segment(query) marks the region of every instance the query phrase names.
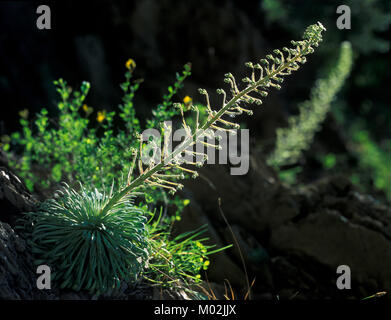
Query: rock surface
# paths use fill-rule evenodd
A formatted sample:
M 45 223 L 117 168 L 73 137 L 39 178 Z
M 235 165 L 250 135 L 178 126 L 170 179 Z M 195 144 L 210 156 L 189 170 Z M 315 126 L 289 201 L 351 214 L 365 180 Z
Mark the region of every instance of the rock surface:
M 5 167 L 0 167 L 0 270 L 0 299 L 53 299 L 54 296 L 49 292 L 38 290 L 36 286 L 36 279 L 37 279 L 33 265 L 33 261 L 25 242 L 14 230 L 11 226 L 15 226 L 22 213 L 33 209 L 35 204 L 35 200 L 27 191 L 20 179 Z
M 216 296 L 224 297 L 224 285 L 231 284 L 238 299 L 243 298 L 247 292 L 246 271 L 250 284 L 254 278 L 251 298 L 256 299 L 360 299 L 381 291 L 390 291 L 391 284 L 391 209 L 372 198 L 361 194 L 342 176 L 331 177 L 300 188 L 288 188 L 280 183 L 271 169 L 266 166 L 260 157 L 252 157 L 250 172 L 245 176 L 230 176 L 228 166 L 208 166 L 200 170 L 200 178 L 195 182 L 187 179 L 185 193 L 192 201 L 183 214 L 182 220 L 175 226 L 175 232 L 188 231 L 207 223 L 210 243 L 221 247 L 229 243 L 234 244 L 233 248 L 212 256 L 212 264 L 207 276 Z M 35 200 L 26 190 L 19 178 L 5 168 L 0 168 L 0 203 L 2 209 L 0 219 L 0 299 L 97 299 L 89 294 L 55 289 L 47 291 L 38 290 L 35 285 L 37 276 L 26 243 L 15 231 L 17 220 L 23 212 L 34 209 Z M 99 298 L 106 299 L 149 299 L 154 298 L 175 299 L 191 298 L 185 293 L 154 290 L 142 282 L 131 288 L 126 285 L 113 295 Z M 339 290 L 336 285 L 337 276 L 336 270 L 339 265 L 350 266 L 352 278 L 351 290 Z
M 0 221 L 7 222 L 13 226 L 16 224 L 16 220 L 21 217 L 21 213 L 28 211 L 33 210 L 36 201 L 27 190 L 26 188 L 19 178 L 8 169 L 5 167 L 0 167 L 0 205 L 1 203 Z
M 33 271 L 33 265 L 32 258 L 27 249 L 25 243 L 7 223 L 0 222 L 0 299 L 10 299 L 14 300 L 23 299 L 52 299 L 55 297 L 50 293 L 37 289 L 36 284 L 36 275 Z
M 229 171 L 223 166 L 208 166 L 202 169 L 200 181 L 186 181 L 187 191 L 200 205 L 200 209 L 212 221 L 212 225 L 225 225 L 219 213 L 218 198 L 221 198 L 221 207 L 232 229 L 220 228 L 220 236 L 224 243 L 236 243 L 232 236 L 232 231 L 243 253 L 250 281 L 256 276 L 256 281 L 253 288 L 254 296 L 261 298 L 301 299 L 348 298 L 361 299 L 374 293 L 391 290 L 391 209 L 370 197 L 358 193 L 344 176 L 334 176 L 297 189 L 284 187 L 276 178 L 271 170 L 264 165 L 262 158 L 253 159 L 248 175 L 241 177 L 229 175 Z M 340 265 L 350 266 L 352 281 L 350 290 L 339 290 L 336 285 L 337 278 L 341 275 L 335 272 Z M 233 262 L 243 270 L 241 259 L 237 247 L 223 254 L 230 256 Z M 217 282 L 221 284 L 220 278 L 229 278 L 230 270 L 221 268 Z M 186 214 L 182 223 L 186 224 Z M 209 277 L 210 281 L 215 281 L 214 277 Z M 236 287 L 243 292 L 243 287 Z

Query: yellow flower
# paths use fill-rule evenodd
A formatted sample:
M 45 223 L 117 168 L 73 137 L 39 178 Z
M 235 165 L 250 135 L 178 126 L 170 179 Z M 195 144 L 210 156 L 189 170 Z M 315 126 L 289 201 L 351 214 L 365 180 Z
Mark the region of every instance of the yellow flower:
M 192 98 L 188 96 L 185 96 L 183 100 L 183 102 L 187 105 L 192 103 Z
M 97 121 L 101 123 L 106 117 L 106 112 L 105 110 L 103 111 L 98 111 L 97 117 Z
M 83 104 L 82 108 L 83 110 L 86 114 L 88 116 L 93 112 L 93 108 L 88 106 L 87 104 Z
M 28 109 L 24 109 L 20 111 L 19 110 L 19 114 L 23 119 L 27 119 L 29 114 L 29 110 Z
M 134 60 L 132 59 L 128 59 L 125 65 L 127 69 L 129 69 L 130 70 L 135 68 L 136 66 L 136 64 Z

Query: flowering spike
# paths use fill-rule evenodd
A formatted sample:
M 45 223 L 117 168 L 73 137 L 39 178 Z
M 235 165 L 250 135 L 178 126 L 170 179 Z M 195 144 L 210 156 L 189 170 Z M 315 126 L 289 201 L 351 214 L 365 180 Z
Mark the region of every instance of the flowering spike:
M 160 185 L 171 190 L 169 192 L 175 192 L 178 186 L 173 189 L 172 184 L 162 183 L 153 180 L 154 176 L 167 167 L 175 168 L 185 171 L 190 171 L 195 177 L 197 172 L 177 166 L 177 158 L 188 148 L 193 146 L 198 141 L 205 130 L 214 129 L 220 131 L 224 131 L 235 134 L 235 130 L 223 128 L 216 125 L 216 121 L 228 125 L 232 123 L 222 119 L 225 114 L 232 115 L 232 112 L 243 112 L 250 113 L 250 111 L 239 107 L 239 103 L 249 101 L 260 104 L 262 100 L 250 96 L 250 94 L 255 92 L 260 93 L 262 97 L 267 95 L 266 88 L 270 87 L 281 88 L 280 84 L 283 76 L 291 74 L 292 71 L 296 71 L 299 67 L 298 61 L 305 64 L 306 60 L 305 57 L 313 52 L 313 47 L 317 47 L 322 40 L 322 33 L 325 29 L 319 22 L 318 24 L 309 26 L 306 30 L 301 41 L 292 41 L 293 48 L 289 49 L 283 48 L 285 55 L 279 50 L 274 51 L 275 56 L 271 54 L 267 55 L 267 59 L 259 60 L 264 67 L 257 64 L 255 66 L 251 63 L 245 64 L 251 68 L 260 70 L 260 75 L 257 81 L 249 78 L 245 78 L 247 85 L 244 89 L 239 90 L 234 77 L 231 73 L 226 73 L 224 81 L 231 86 L 231 92 L 233 96 L 229 101 L 225 103 L 225 97 L 222 107 L 216 111 L 212 111 L 209 100 L 208 92 L 204 89 L 199 89 L 200 94 L 205 95 L 207 100 L 208 117 L 204 124 L 192 132 L 190 130 L 188 135 L 178 148 L 169 155 L 164 155 L 163 161 L 150 167 L 144 172 L 141 165 L 140 171 L 140 175 L 127 186 L 113 195 L 104 208 L 102 213 L 105 213 L 127 194 L 132 191 L 145 185 L 147 181 Z M 196 166 L 202 165 L 202 162 L 195 162 Z M 218 94 L 224 92 L 219 90 Z M 264 69 L 266 73 L 264 77 Z

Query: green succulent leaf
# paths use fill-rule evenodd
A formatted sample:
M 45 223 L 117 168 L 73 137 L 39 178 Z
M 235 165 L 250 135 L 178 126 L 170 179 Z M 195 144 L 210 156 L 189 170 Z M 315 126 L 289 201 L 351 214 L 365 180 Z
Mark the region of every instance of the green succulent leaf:
M 103 213 L 102 209 L 109 200 L 109 196 L 95 189 L 91 191 L 81 186 L 78 192 L 66 185 L 57 192 L 57 198 L 44 201 L 37 212 L 31 212 L 27 214 L 33 224 L 32 233 L 32 247 L 34 252 L 39 255 L 39 263 L 43 263 L 54 268 L 55 280 L 59 281 L 61 288 L 85 289 L 95 292 L 105 292 L 113 289 L 119 285 L 120 281 L 134 280 L 141 273 L 148 255 L 144 249 L 148 247 L 146 228 L 146 217 L 144 212 L 132 204 L 133 195 L 129 195 L 110 209 Z

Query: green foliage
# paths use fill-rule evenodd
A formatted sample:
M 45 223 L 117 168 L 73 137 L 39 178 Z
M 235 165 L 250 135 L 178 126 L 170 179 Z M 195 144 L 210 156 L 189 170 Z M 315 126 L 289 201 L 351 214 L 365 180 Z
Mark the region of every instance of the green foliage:
M 353 110 L 345 102 L 340 100 L 334 105 L 332 110 L 334 118 L 340 127 L 342 127 L 348 134 L 349 140 L 347 145 L 349 152 L 348 154 L 336 154 L 335 156 L 338 163 L 338 170 L 350 175 L 351 181 L 360 189 L 364 192 L 370 193 L 376 190 L 378 198 L 383 193 L 389 201 L 391 198 L 391 183 L 390 168 L 389 164 L 391 159 L 391 141 L 384 132 L 384 130 L 380 128 L 381 135 L 377 135 L 375 130 L 378 126 L 378 118 L 383 118 L 384 123 L 387 123 L 387 116 L 383 111 L 374 120 L 374 109 L 379 107 L 383 101 L 368 99 L 364 99 L 359 107 L 359 117 L 353 117 L 352 111 L 357 111 L 355 107 Z M 382 81 L 372 72 L 368 72 L 361 76 L 365 77 L 369 74 L 378 81 Z M 352 162 L 352 156 L 356 160 Z
M 390 168 L 389 164 L 391 160 L 391 140 L 383 136 L 378 137 L 374 134 L 372 129 L 373 125 L 368 119 L 372 119 L 370 112 L 374 105 L 378 104 L 378 101 L 364 100 L 361 104 L 361 113 L 360 117 L 352 119 L 347 105 L 340 101 L 338 105 L 333 108 L 332 112 L 339 126 L 344 127 L 347 132 L 350 139 L 348 146 L 350 152 L 357 161 L 355 165 L 348 163 L 348 159 L 345 154 L 340 154 L 336 155 L 338 162 L 338 167 L 342 167 L 344 172 L 349 174 L 353 183 L 357 185 L 357 187 L 365 192 L 382 191 L 388 199 L 391 199 L 391 181 Z
M 359 168 L 353 175 L 353 182 L 361 186 L 368 187 L 371 179 L 376 188 L 385 192 L 388 198 L 391 199 L 391 173 L 390 169 L 391 157 L 391 144 L 390 140 L 385 140 L 381 146 L 372 139 L 367 131 L 356 125 L 351 131 L 352 132 L 354 151 L 356 152 L 359 163 Z
M 299 115 L 290 117 L 288 127 L 277 129 L 277 136 L 276 145 L 274 150 L 267 160 L 268 164 L 277 168 L 286 165 L 295 164 L 300 158 L 304 150 L 308 149 L 316 132 L 320 127 L 330 109 L 332 101 L 340 90 L 349 74 L 352 66 L 352 50 L 349 43 L 344 42 L 341 46 L 339 59 L 334 67 L 329 72 L 327 78 L 318 80 L 315 87 L 311 90 L 311 99 L 299 104 Z
M 208 116 L 208 110 L 206 106 L 202 104 L 198 103 L 193 105 L 195 109 L 196 107 L 199 111 L 198 115 L 198 121 L 194 113 L 195 112 L 188 112 L 186 119 L 186 123 L 187 123 L 189 127 L 195 127 L 197 122 L 199 123 L 203 123 L 207 120 Z
M 211 254 L 216 253 L 231 247 L 231 245 L 213 250 L 214 245 L 207 245 L 203 243 L 209 239 L 198 237 L 207 230 L 205 225 L 195 230 L 181 234 L 172 239 L 169 224 L 160 224 L 161 212 L 156 222 L 148 224 L 150 227 L 149 232 L 154 235 L 151 239 L 150 244 L 150 255 L 148 263 L 148 269 L 146 269 L 143 275 L 146 279 L 164 286 L 179 282 L 180 281 L 186 284 L 189 282 L 196 283 L 201 281 L 201 276 L 200 271 L 207 270 L 210 264 L 208 257 Z
M 22 113 L 20 121 L 22 128 L 22 133 L 15 133 L 11 135 L 11 146 L 17 147 L 21 146 L 24 150 L 23 156 L 19 162 L 10 161 L 10 165 L 14 167 L 20 176 L 24 178 L 31 191 L 34 185 L 38 184 L 43 188 L 48 188 L 53 181 L 70 180 L 73 171 L 76 171 L 80 164 L 76 156 L 85 154 L 94 146 L 86 142 L 89 137 L 84 134 L 88 124 L 88 120 L 80 117 L 78 112 L 81 107 L 90 87 L 89 83 L 83 81 L 80 91 L 76 91 L 72 94 L 71 90 L 67 86 L 66 82 L 61 79 L 55 82 L 58 91 L 62 99 L 58 104 L 59 117 L 56 123 L 59 129 L 49 129 L 49 119 L 47 109 L 42 109 L 34 121 L 34 129 L 27 117 L 29 113 Z M 43 176 L 36 175 L 32 169 L 36 165 L 51 169 Z
M 329 153 L 325 155 L 322 160 L 324 168 L 327 169 L 331 169 L 335 167 L 336 165 L 337 160 L 336 155 L 332 153 Z
M 189 63 L 184 66 L 184 70 L 182 75 L 176 73 L 176 81 L 173 86 L 168 86 L 168 94 L 163 96 L 163 102 L 157 106 L 157 107 L 152 113 L 154 117 L 147 121 L 147 128 L 156 128 L 160 126 L 163 121 L 170 120 L 175 116 L 179 114 L 178 110 L 172 107 L 173 104 L 172 99 L 175 94 L 177 94 L 178 90 L 183 87 L 183 82 L 187 77 L 191 75 L 191 64 Z
M 27 213 L 28 222 L 32 224 L 32 238 L 30 242 L 34 254 L 40 258 L 35 263 L 55 266 L 54 279 L 61 284 L 61 288 L 84 289 L 99 293 L 106 292 L 119 287 L 122 280 L 133 280 L 143 269 L 147 256 L 148 241 L 146 230 L 146 218 L 144 212 L 132 204 L 133 195 L 129 194 L 118 202 L 108 210 L 103 213 L 103 209 L 111 195 L 94 190 L 90 191 L 82 186 L 78 192 L 66 186 L 58 193 L 58 198 L 48 200 L 42 203 L 38 211 Z
M 95 187 L 99 189 L 108 188 L 114 180 L 117 186 L 121 183 L 122 177 L 127 175 L 130 162 L 138 145 L 138 140 L 135 135 L 141 131 L 140 122 L 136 115 L 133 103 L 134 96 L 140 85 L 141 80 L 132 81 L 134 68 L 129 68 L 125 74 L 125 81 L 120 86 L 123 92 L 122 104 L 119 105 L 119 114 L 115 111 L 109 112 L 102 110 L 95 113 L 96 120 L 90 118 L 95 111 L 84 103 L 90 87 L 89 83 L 83 82 L 79 91 L 73 91 L 63 79 L 54 82 L 61 97 L 61 101 L 57 105 L 58 119 L 49 118 L 48 111 L 44 109 L 38 114 L 33 126 L 26 116 L 21 117 L 22 133 L 12 133 L 10 145 L 15 149 L 22 148 L 23 155 L 20 161 L 11 161 L 10 164 L 25 181 L 31 192 L 35 186 L 38 190 L 56 186 L 59 181 L 65 181 L 73 185 L 79 180 L 86 186 Z M 164 101 L 153 112 L 154 118 L 147 123 L 151 125 L 167 120 L 179 112 L 168 110 L 173 96 L 183 86 L 183 82 L 190 74 L 190 64 L 184 66 L 182 75 L 177 74 L 177 79 L 173 86 L 169 88 L 169 94 L 164 96 Z M 49 169 L 44 172 L 35 170 L 36 166 Z M 154 191 L 155 199 L 161 199 L 160 193 Z M 180 203 L 176 197 L 175 202 Z
M 296 183 L 297 181 L 297 175 L 302 172 L 302 167 L 295 167 L 286 170 L 280 171 L 278 172 L 280 180 L 290 185 L 292 185 Z

